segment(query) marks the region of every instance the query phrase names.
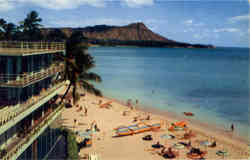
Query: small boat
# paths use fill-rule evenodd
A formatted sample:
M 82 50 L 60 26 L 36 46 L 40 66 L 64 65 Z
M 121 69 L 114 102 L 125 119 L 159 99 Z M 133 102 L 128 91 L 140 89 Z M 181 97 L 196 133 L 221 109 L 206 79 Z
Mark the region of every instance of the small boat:
M 184 112 L 183 111 L 184 115 L 189 116 L 194 116 L 194 113 L 190 112 Z
M 168 130 L 171 131 L 185 130 L 187 126 L 187 123 L 185 121 L 181 121 L 179 122 L 173 123 L 169 128 Z

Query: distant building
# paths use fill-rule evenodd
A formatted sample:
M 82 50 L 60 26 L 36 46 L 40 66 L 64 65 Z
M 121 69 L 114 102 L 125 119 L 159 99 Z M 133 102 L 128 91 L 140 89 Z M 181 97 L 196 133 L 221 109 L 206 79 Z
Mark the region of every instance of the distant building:
M 56 74 L 64 70 L 64 62 L 60 61 L 55 58 L 55 54 L 63 54 L 65 51 L 64 43 L 52 42 L 26 42 L 4 41 L 0 41 L 0 160 L 25 159 L 31 159 L 33 160 L 46 158 L 50 152 L 60 135 L 59 132 L 51 127 L 52 123 L 60 116 L 63 107 L 56 103 L 57 95 L 63 88 L 63 82 L 54 78 Z

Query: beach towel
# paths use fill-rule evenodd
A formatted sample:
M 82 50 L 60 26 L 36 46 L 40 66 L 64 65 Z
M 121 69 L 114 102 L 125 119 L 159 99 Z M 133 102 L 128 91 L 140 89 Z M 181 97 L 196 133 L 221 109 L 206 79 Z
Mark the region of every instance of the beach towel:
M 219 156 L 223 156 L 223 157 L 228 155 L 228 152 L 224 150 L 220 150 L 215 153 Z

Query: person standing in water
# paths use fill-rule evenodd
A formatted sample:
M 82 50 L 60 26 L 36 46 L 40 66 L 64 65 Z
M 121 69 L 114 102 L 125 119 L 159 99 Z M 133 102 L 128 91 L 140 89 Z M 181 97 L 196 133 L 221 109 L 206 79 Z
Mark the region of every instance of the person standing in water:
M 136 103 L 134 108 L 136 111 L 136 107 L 137 109 L 139 102 L 137 98 L 136 100 L 135 104 Z
M 232 123 L 231 128 L 232 133 L 234 130 L 234 125 Z

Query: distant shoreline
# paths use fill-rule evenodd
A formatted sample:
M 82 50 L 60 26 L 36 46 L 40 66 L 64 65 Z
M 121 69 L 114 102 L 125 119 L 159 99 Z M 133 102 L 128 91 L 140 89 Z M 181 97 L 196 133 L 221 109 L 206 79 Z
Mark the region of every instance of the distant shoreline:
M 205 47 L 206 46 L 204 45 L 201 46 L 205 46 L 203 47 L 199 47 L 189 46 L 185 47 L 175 46 L 152 46 L 150 45 L 146 46 L 148 45 L 143 46 L 137 45 L 105 45 L 93 44 L 89 44 L 90 47 L 96 47 L 94 48 L 103 47 L 111 47 L 124 48 L 128 47 L 129 48 L 179 48 L 194 49 L 213 49 L 218 47 L 214 46 L 210 47 Z

